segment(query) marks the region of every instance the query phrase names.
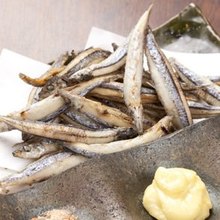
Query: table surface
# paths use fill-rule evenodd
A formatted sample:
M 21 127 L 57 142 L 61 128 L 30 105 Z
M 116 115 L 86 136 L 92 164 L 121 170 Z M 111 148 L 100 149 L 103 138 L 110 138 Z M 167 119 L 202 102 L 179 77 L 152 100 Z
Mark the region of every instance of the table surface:
M 83 49 L 92 25 L 101 28 L 126 36 L 142 14 L 152 1 L 148 0 L 58 0 L 43 0 L 39 1 L 33 0 L 0 0 L 0 23 L 1 27 L 0 38 L 0 49 L 7 48 L 40 61 L 47 62 L 56 57 L 65 51 L 78 50 Z M 152 14 L 150 20 L 150 24 L 153 28 L 161 24 L 176 14 L 189 4 L 193 0 L 155 0 Z M 193 2 L 197 4 L 211 23 L 216 31 L 220 33 L 220 0 L 194 0 Z

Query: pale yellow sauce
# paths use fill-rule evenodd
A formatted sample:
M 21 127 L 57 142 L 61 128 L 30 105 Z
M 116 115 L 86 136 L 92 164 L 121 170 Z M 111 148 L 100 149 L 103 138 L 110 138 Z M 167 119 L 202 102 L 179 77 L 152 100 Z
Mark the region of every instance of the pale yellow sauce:
M 154 179 L 151 185 L 146 188 L 143 199 L 143 204 L 146 210 L 154 217 L 159 220 L 202 220 L 206 219 L 209 215 L 209 211 L 212 207 L 212 205 L 205 185 L 197 174 L 192 170 L 181 168 L 171 168 L 167 169 L 160 166 L 156 171 Z

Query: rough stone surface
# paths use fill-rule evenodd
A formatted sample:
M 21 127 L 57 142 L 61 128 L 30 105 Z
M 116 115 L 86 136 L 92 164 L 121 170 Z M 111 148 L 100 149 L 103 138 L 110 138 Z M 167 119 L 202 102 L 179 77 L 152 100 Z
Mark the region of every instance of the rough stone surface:
M 0 196 L 0 219 L 15 220 L 23 220 L 28 219 L 50 209 L 66 209 L 70 211 L 81 220 L 108 220 L 113 219 L 128 220 L 133 219 L 138 220 L 142 220 L 152 219 L 143 208 L 142 203 L 142 197 L 145 189 L 151 182 L 158 166 L 173 167 L 182 167 L 195 170 L 205 183 L 208 189 L 214 207 L 211 215 L 210 220 L 220 219 L 220 125 L 220 117 L 204 121 L 180 131 L 167 137 L 163 138 L 148 145 L 124 152 L 113 154 L 90 160 L 82 164 L 46 181 L 37 184 L 31 189 L 11 195 L 4 196 Z

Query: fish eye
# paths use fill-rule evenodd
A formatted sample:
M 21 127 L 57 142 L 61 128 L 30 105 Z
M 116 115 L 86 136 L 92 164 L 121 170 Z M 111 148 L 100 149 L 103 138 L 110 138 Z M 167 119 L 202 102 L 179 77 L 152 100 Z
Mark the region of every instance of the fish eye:
M 49 91 L 53 91 L 54 90 L 54 86 L 52 85 L 48 85 L 47 88 Z
M 30 152 L 31 151 L 31 147 L 27 145 L 23 146 L 23 148 L 26 152 Z

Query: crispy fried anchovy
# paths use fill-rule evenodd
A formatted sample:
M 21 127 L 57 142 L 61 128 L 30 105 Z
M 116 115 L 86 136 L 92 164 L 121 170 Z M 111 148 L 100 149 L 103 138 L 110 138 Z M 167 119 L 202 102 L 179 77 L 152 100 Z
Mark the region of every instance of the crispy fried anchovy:
M 150 76 L 150 73 L 145 71 L 144 72 L 142 80 L 142 86 L 147 88 L 154 89 L 155 89 L 154 83 L 153 82 Z M 146 61 L 147 63 L 147 60 Z
M 149 27 L 146 39 L 146 52 L 147 60 L 151 75 L 153 81 L 159 98 L 161 102 L 164 107 L 167 114 L 173 116 L 173 120 L 174 126 L 178 129 L 182 128 L 191 124 L 192 122 L 191 114 L 184 95 L 180 85 L 170 64 L 165 56 L 158 46 L 155 40 L 152 32 Z
M 71 90 L 74 91 L 74 94 L 78 94 L 82 96 L 84 96 L 90 91 L 94 88 L 98 86 L 102 83 L 104 82 L 108 82 L 112 80 L 116 80 L 122 78 L 122 75 L 119 73 L 113 73 L 115 74 L 110 74 L 106 76 L 97 77 L 88 81 L 79 83 L 72 86 L 66 88 L 66 86 L 67 86 L 65 82 L 59 78 L 55 77 L 52 79 L 50 80 L 55 82 L 51 88 L 49 93 L 42 93 L 44 94 L 39 93 L 39 97 L 42 99 L 45 99 L 49 95 L 56 94 L 58 90 L 63 89 L 63 88 L 69 91 Z
M 199 86 L 192 85 L 194 86 L 188 84 L 188 85 L 184 83 L 181 83 L 181 86 L 184 92 L 191 92 L 192 90 L 192 92 L 197 90 L 207 88 L 205 87 L 210 86 L 208 84 Z
M 57 175 L 63 172 L 68 169 L 73 167 L 85 161 L 88 158 L 86 158 L 82 156 L 72 154 L 74 153 L 68 152 L 62 152 L 54 154 L 43 157 L 35 162 L 34 162 L 30 164 L 22 171 L 20 173 L 11 175 L 0 181 L 0 194 L 9 194 L 13 193 L 18 192 L 28 187 L 37 182 L 45 180 L 52 176 Z
M 80 70 L 76 72 L 68 78 L 73 82 L 74 82 L 84 81 L 90 79 L 96 76 L 99 76 L 108 74 L 116 71 L 120 69 L 125 63 L 127 51 L 127 40 L 123 45 L 118 47 L 110 56 L 101 62 L 97 64 L 94 64 L 86 68 Z
M 30 106 L 29 108 L 23 109 L 21 111 L 10 113 L 9 116 L 15 119 L 34 120 L 40 120 L 54 113 L 63 109 L 65 103 L 62 97 L 56 94 L 54 94 Z M 116 79 L 121 76 L 115 75 L 111 75 L 98 77 L 87 82 L 80 83 L 75 86 L 71 88 L 71 94 L 85 95 L 88 92 L 97 86 L 104 82 L 108 82 Z M 0 132 L 10 131 L 13 127 L 9 126 L 3 122 L 0 122 Z M 69 90 L 69 88 L 66 89 Z
M 28 100 L 26 106 L 26 108 L 28 108 L 33 104 L 39 101 L 39 93 L 41 90 L 41 88 L 39 87 L 33 87 L 31 90 L 30 94 L 29 92 Z
M 65 117 L 68 117 L 69 121 L 69 123 L 73 123 L 72 122 L 80 124 L 82 126 L 84 126 L 84 129 L 99 130 L 101 130 L 107 128 L 105 124 L 104 126 L 102 123 L 96 121 L 89 117 L 85 114 L 84 114 L 77 110 L 73 108 L 71 108 L 70 111 L 65 112 L 64 114 L 65 119 L 68 119 Z M 61 117 L 63 118 L 63 114 Z
M 81 69 L 94 63 L 96 63 L 100 62 L 100 60 L 106 59 L 110 54 L 110 52 L 99 48 L 93 48 L 91 47 L 79 53 L 66 67 L 59 75 L 59 76 L 63 76 L 64 75 L 68 77 L 70 76 Z
M 120 90 L 116 90 L 104 88 L 100 88 L 98 87 L 94 89 L 89 93 L 88 94 L 89 96 L 101 98 L 105 99 L 119 102 L 123 102 L 124 104 L 123 94 Z M 141 100 L 143 104 L 146 103 L 158 103 L 159 101 L 157 95 L 158 94 L 148 93 L 150 94 L 144 93 L 142 93 L 141 96 Z
M 94 98 L 94 101 L 98 101 L 110 107 L 117 109 L 126 114 L 129 115 L 129 113 L 126 105 L 123 103 L 113 101 L 100 98 L 96 98 L 95 100 Z M 143 126 L 144 126 L 144 130 L 145 130 L 153 126 L 156 123 L 152 123 L 152 119 L 149 119 L 149 117 L 144 117 L 146 116 L 144 113 Z M 161 116 L 157 121 L 162 118 Z M 165 116 L 164 114 L 163 116 Z
M 84 96 L 95 88 L 106 82 L 109 82 L 117 80 L 122 78 L 122 75 L 117 73 L 113 74 L 111 74 L 104 76 L 97 77 L 86 82 L 82 82 L 75 85 L 71 87 L 71 94 L 77 94 L 81 96 Z
M 48 80 L 50 79 L 47 78 L 51 76 L 51 71 L 54 69 L 63 67 L 68 61 L 73 59 L 75 55 L 73 51 L 72 52 L 70 55 L 67 53 L 63 55 L 62 55 L 55 61 L 53 63 L 50 69 L 40 77 L 36 79 L 32 79 L 32 82 L 34 82 L 34 85 L 37 86 L 41 86 L 45 85 Z M 39 101 L 39 94 L 41 90 L 41 87 L 33 87 L 29 95 L 27 103 L 26 108 L 28 108 L 33 104 Z
M 166 112 L 165 111 L 161 112 L 160 111 L 156 112 L 152 111 L 153 110 L 144 109 L 143 114 L 144 114 L 144 118 L 153 124 L 153 125 L 157 123 L 157 121 L 158 121 L 162 118 L 166 116 Z
M 55 95 L 49 96 L 49 97 L 38 102 L 30 106 L 30 107 L 17 112 L 10 113 L 9 116 L 14 118 L 16 119 L 20 119 L 27 120 L 25 119 L 34 120 L 40 120 L 43 118 L 45 118 L 50 115 L 58 111 L 62 110 L 62 108 L 64 105 L 65 104 L 63 99 L 59 96 L 54 94 Z
M 100 98 L 94 98 L 93 96 L 93 100 L 96 101 L 100 102 L 110 107 L 118 109 L 122 112 L 128 115 L 129 115 L 129 113 L 127 107 L 124 103 L 118 102 L 111 100 Z
M 102 154 L 108 154 L 122 151 L 126 150 L 143 145 L 144 145 L 161 137 L 169 133 L 173 128 L 171 123 L 172 119 L 170 116 L 166 116 L 151 128 L 146 131 L 145 131 L 143 135 L 140 135 L 132 139 L 117 141 L 105 144 L 93 144 L 73 143 L 63 142 L 63 145 L 69 149 L 73 151 L 81 154 L 90 157 Z
M 55 139 L 73 142 L 94 143 L 105 143 L 110 142 L 115 140 L 124 139 L 128 137 L 133 136 L 135 135 L 135 131 L 131 128 L 123 128 L 107 129 L 100 131 L 95 131 L 78 129 L 70 126 L 57 124 L 40 122 L 26 121 L 18 120 L 7 117 L 2 116 L 1 118 L 0 116 L 0 121 L 2 121 L 19 130 L 25 132 L 39 136 Z
M 83 113 L 97 121 L 107 125 L 107 126 L 111 125 L 109 126 L 128 127 L 126 128 L 132 127 L 132 118 L 119 110 L 105 105 L 99 102 L 93 101 L 86 98 L 75 95 L 72 95 L 67 92 L 63 91 L 60 91 L 60 95 L 61 95 L 66 99 L 71 102 L 71 105 L 77 110 Z
M 215 106 L 204 103 L 193 101 L 187 101 L 190 109 L 191 114 L 193 119 L 196 119 L 207 118 L 220 115 L 220 106 Z M 144 112 L 147 112 L 150 116 L 152 118 L 160 118 L 164 116 L 166 114 L 164 109 L 162 106 L 154 104 L 145 104 L 144 107 Z
M 50 65 L 52 67 L 57 67 L 61 66 L 61 64 L 62 62 L 65 67 L 67 65 L 80 53 L 73 50 L 70 53 L 66 52 L 65 55 L 66 53 L 66 57 L 62 57 L 62 56 L 61 54 L 60 59 L 58 58 L 57 60 L 53 60 L 49 62 L 48 61 L 48 65 Z
M 194 92 L 197 96 L 205 101 L 210 104 L 220 106 L 220 87 L 211 81 L 208 77 L 202 76 L 199 75 L 185 67 L 181 64 L 173 59 L 172 58 L 172 62 L 174 67 L 181 78 L 185 83 L 189 84 L 189 86 L 202 86 L 202 88 L 200 89 L 195 90 Z
M 124 84 L 119 82 L 114 82 L 115 81 L 111 82 L 103 83 L 100 85 L 100 87 L 105 88 L 116 90 L 118 90 L 122 92 L 124 91 Z M 146 94 L 156 94 L 156 91 L 154 89 L 143 87 L 141 87 L 141 93 Z
M 117 90 L 110 89 L 104 88 L 98 88 L 100 87 L 96 88 L 91 91 L 86 95 L 90 97 L 100 98 L 108 100 L 120 102 L 124 102 L 123 97 L 123 93 L 121 91 Z
M 49 74 L 38 78 L 32 78 L 26 75 L 27 74 L 19 73 L 20 80 L 21 79 L 25 82 L 31 85 L 40 87 L 45 85 L 48 80 L 55 76 L 62 71 L 65 67 L 64 66 L 62 67 L 50 69 Z
M 166 114 L 162 115 L 164 116 L 162 117 L 157 116 L 159 115 L 159 113 L 156 117 L 155 115 L 150 112 L 152 111 L 144 110 L 143 111 L 143 125 L 146 125 L 144 126 L 148 125 L 148 128 L 152 127 L 153 125 L 157 123 L 160 119 L 164 117 Z M 145 128 L 144 130 L 146 130 Z
M 143 109 L 141 101 L 141 90 L 142 82 L 143 66 L 144 44 L 144 40 L 148 24 L 149 15 L 151 11 L 152 4 L 147 11 L 142 15 L 131 34 L 129 41 L 125 68 L 124 81 L 124 99 L 133 119 L 138 132 L 139 134 L 143 133 Z
M 70 105 L 67 104 L 61 107 L 61 108 L 54 112 L 53 112 L 50 114 L 40 119 L 40 121 L 46 122 L 50 122 L 57 123 L 56 120 L 60 121 L 58 119 L 59 115 L 60 115 L 65 112 L 69 110 L 70 109 Z
M 208 77 L 211 81 L 220 86 L 220 74 L 216 76 L 210 76 Z
M 64 70 L 60 72 L 57 76 L 50 79 L 44 86 L 39 94 L 40 99 L 46 98 L 58 89 L 64 88 L 70 85 L 70 83 L 69 76 L 75 72 L 90 65 L 94 63 L 97 63 L 101 61 L 109 56 L 110 52 L 102 50 L 103 49 L 97 48 L 87 48 L 89 49 L 83 51 L 76 56 L 65 68 Z
M 61 124 L 72 126 L 76 128 L 82 129 L 89 130 L 89 128 L 79 123 L 65 113 L 64 113 L 60 115 L 59 118 L 61 122 Z M 90 130 L 92 130 L 91 128 Z
M 195 102 L 191 101 L 188 101 L 188 102 L 193 119 L 197 119 L 206 118 L 212 117 L 220 115 L 220 106 L 214 106 L 202 103 Z
M 56 94 L 57 90 L 68 87 L 67 84 L 68 82 L 60 77 L 59 76 L 55 76 L 48 81 L 47 82 L 38 94 L 39 100 L 40 100 L 44 99 L 53 94 Z
M 69 54 L 68 53 L 64 53 L 66 54 L 63 54 L 53 63 L 51 67 L 48 71 L 38 78 L 32 78 L 22 73 L 19 74 L 19 77 L 24 81 L 27 83 L 36 87 L 40 87 L 45 85 L 48 80 L 59 73 L 64 69 L 64 65 L 69 58 Z
M 84 96 L 96 87 L 105 82 L 108 82 L 112 80 L 116 80 L 122 77 L 120 74 L 108 74 L 110 75 L 106 76 L 97 77 L 88 81 L 84 82 L 82 82 L 71 87 L 66 88 L 66 90 L 71 92 L 71 94 L 76 94 L 82 96 Z M 57 99 L 53 101 L 53 104 L 58 104 L 58 100 L 59 100 L 60 103 L 62 103 L 62 107 L 61 105 L 60 108 L 55 111 L 51 111 L 50 115 L 48 112 L 47 116 L 42 117 L 45 119 L 49 117 L 51 115 L 57 114 L 57 112 L 64 112 L 62 111 L 66 110 L 66 106 L 63 106 L 64 103 L 62 98 L 58 96 L 56 95 L 58 94 L 54 94 L 55 97 L 54 98 L 55 99 Z M 53 96 L 48 96 L 52 98 Z M 24 111 L 23 116 L 25 113 Z
M 30 159 L 39 159 L 39 158 L 48 154 L 60 151 L 64 150 L 63 149 L 62 147 L 56 144 L 53 143 L 55 142 L 49 139 L 36 138 L 34 139 L 20 143 L 15 144 L 14 147 L 18 148 L 11 154 L 16 157 Z
M 123 83 L 119 82 L 112 82 L 108 83 L 103 83 L 98 87 L 104 88 L 116 90 L 123 91 Z
M 150 117 L 153 121 L 155 120 L 157 121 L 164 117 L 166 114 L 166 113 L 163 106 L 160 104 L 144 104 L 144 112 L 143 110 L 145 117 Z

